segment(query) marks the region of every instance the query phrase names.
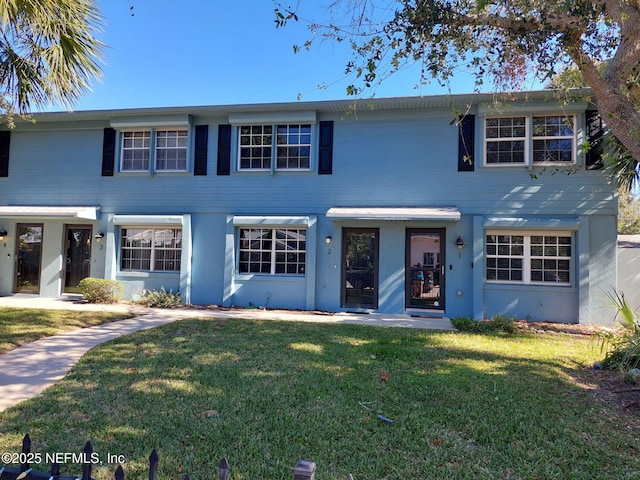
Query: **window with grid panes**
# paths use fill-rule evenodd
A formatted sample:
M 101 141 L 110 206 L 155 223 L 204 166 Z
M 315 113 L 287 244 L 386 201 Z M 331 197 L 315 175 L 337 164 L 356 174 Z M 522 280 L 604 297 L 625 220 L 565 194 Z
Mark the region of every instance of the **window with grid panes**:
M 533 158 L 533 163 L 572 163 L 574 160 L 574 127 L 575 117 L 571 116 L 535 116 L 532 120 Z
M 486 235 L 486 276 L 487 280 L 519 281 L 523 281 L 524 237 L 521 235 L 498 235 Z
M 254 273 L 259 274 L 268 274 L 303 275 L 306 270 L 306 229 L 274 228 L 240 228 L 239 233 L 238 271 L 242 274 Z
M 572 284 L 572 235 L 567 233 L 559 234 L 555 233 L 537 234 L 513 234 L 493 232 L 487 232 L 485 239 L 485 271 L 487 282 L 509 282 L 531 284 L 553 284 L 567 286 Z
M 530 254 L 531 256 L 531 282 L 540 282 L 570 283 L 571 278 L 570 274 L 571 260 L 571 236 L 541 235 L 531 236 Z
M 270 170 L 272 166 L 272 157 L 275 161 L 275 170 L 309 170 L 311 155 L 311 124 L 279 124 L 277 125 L 247 125 L 238 127 L 238 146 L 239 170 Z
M 527 122 L 526 116 L 518 117 L 487 118 L 485 125 L 486 159 L 486 164 L 524 164 L 526 160 L 525 158 Z
M 130 131 L 122 133 L 122 144 L 121 167 L 121 171 L 133 172 L 134 171 L 148 171 L 149 167 L 150 149 L 151 135 L 150 131 Z
M 182 229 L 177 228 L 122 227 L 121 231 L 120 266 L 121 271 L 156 271 L 179 272 L 181 267 Z
M 276 152 L 277 164 L 277 169 L 310 169 L 311 135 L 311 125 L 304 125 L 297 124 L 293 125 L 277 125 L 277 148 Z
M 154 170 L 159 172 L 166 171 L 187 171 L 188 145 L 188 129 L 174 129 L 172 130 L 160 130 L 126 131 L 122 132 L 121 159 L 121 172 L 145 172 L 149 171 L 150 162 L 153 162 Z M 152 137 L 154 142 L 152 147 Z
M 571 164 L 576 162 L 576 115 L 536 115 L 524 116 L 509 117 L 490 117 L 485 119 L 484 141 L 485 145 L 485 164 L 491 166 L 504 165 Z
M 155 163 L 155 169 L 158 171 L 185 171 L 187 167 L 188 135 L 187 130 L 158 130 L 156 133 L 156 139 L 155 150 L 156 154 Z
M 270 125 L 253 125 L 251 126 L 243 126 L 239 127 L 239 168 L 242 170 L 266 170 L 270 169 L 271 163 L 272 135 L 273 127 Z

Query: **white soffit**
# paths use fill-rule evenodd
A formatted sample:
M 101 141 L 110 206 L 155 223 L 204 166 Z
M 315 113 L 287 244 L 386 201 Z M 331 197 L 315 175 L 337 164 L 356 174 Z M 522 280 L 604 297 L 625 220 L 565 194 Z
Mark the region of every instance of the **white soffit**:
M 327 211 L 326 216 L 333 219 L 366 220 L 419 221 L 433 221 L 456 222 L 460 220 L 461 214 L 457 207 L 443 207 L 332 207 Z
M 7 217 L 48 217 L 71 218 L 75 218 L 93 220 L 97 220 L 100 207 L 94 206 L 0 206 L 0 216 Z

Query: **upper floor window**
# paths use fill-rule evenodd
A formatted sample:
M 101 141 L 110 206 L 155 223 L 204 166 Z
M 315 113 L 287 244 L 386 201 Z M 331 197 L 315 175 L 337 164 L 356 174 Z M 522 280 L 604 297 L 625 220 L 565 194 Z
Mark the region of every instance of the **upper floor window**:
M 184 129 L 157 130 L 122 131 L 121 153 L 121 172 L 148 172 L 151 161 L 155 171 L 186 171 L 188 154 L 188 130 Z
M 508 232 L 488 232 L 485 239 L 486 257 L 486 279 L 490 282 L 508 282 L 530 284 L 550 284 L 567 286 L 571 285 L 572 277 L 571 273 L 572 253 L 572 236 L 565 233 L 561 234 L 555 233 L 512 234 Z
M 559 116 L 540 116 L 532 118 L 533 158 L 533 163 L 544 163 L 548 162 L 555 163 L 572 163 L 574 160 L 575 117 Z
M 185 171 L 187 167 L 188 133 L 187 130 L 158 130 L 156 133 L 156 146 L 155 170 L 160 171 Z
M 181 267 L 182 229 L 176 228 L 130 227 L 122 227 L 121 232 L 120 261 L 120 268 L 124 271 L 139 271 L 148 272 L 152 271 L 179 272 Z
M 514 117 L 512 118 L 490 118 L 486 120 L 486 128 L 485 132 L 486 140 L 486 160 L 488 164 L 525 164 L 526 132 L 526 117 Z
M 149 167 L 150 149 L 150 131 L 130 131 L 122 133 L 122 171 L 148 171 Z
M 271 170 L 274 161 L 276 170 L 309 170 L 311 162 L 312 124 L 297 124 L 255 125 L 243 125 L 238 127 L 239 153 L 239 170 Z
M 572 115 L 542 115 L 538 116 L 493 117 L 485 119 L 485 161 L 487 165 L 504 165 L 571 164 L 576 162 L 576 117 Z

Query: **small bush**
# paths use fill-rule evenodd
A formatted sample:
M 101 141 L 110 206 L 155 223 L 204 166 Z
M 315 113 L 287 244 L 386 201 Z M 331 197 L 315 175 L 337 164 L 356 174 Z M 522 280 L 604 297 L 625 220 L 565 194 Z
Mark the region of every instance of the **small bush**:
M 474 320 L 468 317 L 456 317 L 451 320 L 452 324 L 456 329 L 460 331 L 471 332 L 480 332 L 480 325 L 479 327 L 480 322 Z
M 505 333 L 514 334 L 518 332 L 518 328 L 515 323 L 515 318 L 513 317 L 502 314 L 495 314 L 490 320 L 476 321 L 468 317 L 457 317 L 452 319 L 453 326 L 460 331 L 476 333 Z
M 518 329 L 515 323 L 515 317 L 502 314 L 496 314 L 488 321 L 486 323 L 488 326 L 489 331 L 501 332 L 505 333 L 514 334 L 518 332 Z
M 630 306 L 623 293 L 614 292 L 610 297 L 612 303 L 620 317 L 618 321 L 620 329 L 614 332 L 607 331 L 597 333 L 596 335 L 600 342 L 601 351 L 605 352 L 605 357 L 602 363 L 603 368 L 627 372 L 632 369 L 640 367 L 640 319 L 634 310 Z
M 115 280 L 102 279 L 88 277 L 81 280 L 78 285 L 79 289 L 83 296 L 84 300 L 90 303 L 115 303 L 121 298 L 123 289 L 122 285 Z
M 149 307 L 162 308 L 172 308 L 182 304 L 182 299 L 179 292 L 175 293 L 171 291 L 167 292 L 163 287 L 160 290 L 146 291 L 143 295 L 136 303 Z

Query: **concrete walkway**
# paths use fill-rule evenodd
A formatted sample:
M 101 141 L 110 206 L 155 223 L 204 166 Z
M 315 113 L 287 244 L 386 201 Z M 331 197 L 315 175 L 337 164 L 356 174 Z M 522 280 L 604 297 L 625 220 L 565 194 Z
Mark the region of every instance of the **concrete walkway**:
M 342 323 L 426 329 L 449 330 L 453 328 L 449 319 L 440 317 L 422 317 L 403 315 L 341 313 L 331 314 L 318 312 L 248 309 L 187 308 L 173 309 L 151 309 L 123 303 L 110 305 L 87 304 L 80 302 L 78 297 L 71 296 L 58 299 L 47 299 L 29 295 L 17 295 L 9 297 L 0 297 L 0 307 L 129 312 L 135 314 L 134 318 L 76 330 L 32 342 L 0 356 L 0 412 L 36 395 L 65 376 L 87 351 L 95 346 L 123 335 L 169 323 L 178 319 L 199 317 L 220 318 L 234 318 L 325 323 Z

